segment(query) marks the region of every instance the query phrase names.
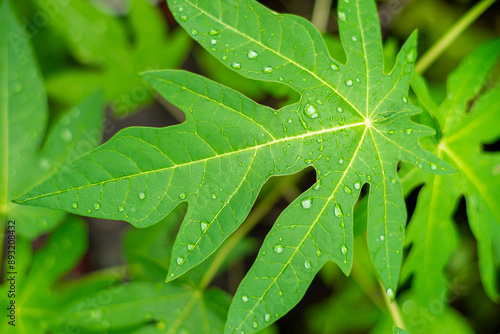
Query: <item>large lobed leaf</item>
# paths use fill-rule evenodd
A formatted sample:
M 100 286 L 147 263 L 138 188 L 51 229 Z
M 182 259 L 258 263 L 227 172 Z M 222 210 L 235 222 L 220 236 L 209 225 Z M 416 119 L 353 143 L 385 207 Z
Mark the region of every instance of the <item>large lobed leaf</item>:
M 263 184 L 273 175 L 291 174 L 311 165 L 317 170 L 317 182 L 283 212 L 266 238 L 254 264 L 241 284 L 230 309 L 226 331 L 252 333 L 270 324 L 289 310 L 300 300 L 314 276 L 326 261 L 335 261 L 347 275 L 352 265 L 353 247 L 353 207 L 364 184 L 369 184 L 368 219 L 368 244 L 372 260 L 390 298 L 394 298 L 400 269 L 406 213 L 400 184 L 396 172 L 397 161 L 405 161 L 433 174 L 452 173 L 451 167 L 419 146 L 419 138 L 433 133 L 430 129 L 411 122 L 410 116 L 420 111 L 408 101 L 407 94 L 416 54 L 416 34 L 412 35 L 398 54 L 394 68 L 389 74 L 383 73 L 382 43 L 376 8 L 372 0 L 343 1 L 339 3 L 339 20 L 341 39 L 347 58 L 346 65 L 331 59 L 320 35 L 308 21 L 294 16 L 274 13 L 254 1 L 176 1 L 168 1 L 180 24 L 204 47 L 228 67 L 249 78 L 285 83 L 301 93 L 300 102 L 277 110 L 260 105 L 225 87 L 193 74 L 181 71 L 158 71 L 145 74 L 144 78 L 169 101 L 186 112 L 187 120 L 183 124 L 162 129 L 129 128 L 120 132 L 107 143 L 79 159 L 18 199 L 19 203 L 50 207 L 101 218 L 125 220 L 140 228 L 155 224 L 182 201 L 188 202 L 188 211 L 175 242 L 168 277 L 171 281 L 207 258 L 243 222 Z

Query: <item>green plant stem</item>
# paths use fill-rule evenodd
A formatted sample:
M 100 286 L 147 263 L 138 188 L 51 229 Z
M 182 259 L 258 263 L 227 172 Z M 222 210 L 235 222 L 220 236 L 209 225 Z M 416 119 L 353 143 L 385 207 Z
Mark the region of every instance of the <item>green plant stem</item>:
M 485 11 L 497 0 L 483 0 L 473 7 L 442 36 L 420 59 L 417 63 L 415 67 L 416 72 L 421 73 L 425 72 L 430 66 L 457 37 L 468 27 Z
M 316 0 L 313 11 L 311 21 L 313 24 L 321 33 L 326 32 L 328 24 L 329 17 L 331 12 L 332 0 Z
M 390 300 L 384 289 L 382 282 L 378 279 L 379 284 L 381 289 L 383 298 L 386 304 L 391 316 L 393 320 L 394 325 L 404 330 L 406 329 L 399 307 L 395 298 L 394 302 Z
M 233 233 L 229 239 L 225 242 L 216 255 L 213 261 L 201 281 L 199 286 L 201 290 L 205 289 L 215 276 L 228 255 L 233 249 L 255 226 L 272 208 L 277 201 L 281 198 L 283 191 L 292 185 L 304 174 L 298 173 L 289 177 L 282 179 L 278 184 L 257 206 L 247 218 L 240 228 Z

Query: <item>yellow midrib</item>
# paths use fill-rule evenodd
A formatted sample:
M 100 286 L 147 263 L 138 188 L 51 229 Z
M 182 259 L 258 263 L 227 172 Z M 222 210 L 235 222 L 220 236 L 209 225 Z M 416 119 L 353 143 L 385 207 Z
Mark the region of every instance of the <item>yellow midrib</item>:
M 49 193 L 45 193 L 41 195 L 25 199 L 24 202 L 35 200 L 40 198 L 62 193 L 78 189 L 82 189 L 93 186 L 100 185 L 142 175 L 146 175 L 163 171 L 173 169 L 211 160 L 245 152 L 260 149 L 260 148 L 292 140 L 301 139 L 313 136 L 319 136 L 323 134 L 337 131 L 349 128 L 365 125 L 365 122 L 359 122 L 334 128 L 324 129 L 318 131 L 310 132 L 295 136 L 281 138 L 277 140 L 239 150 L 221 154 L 217 154 L 207 158 L 166 167 L 144 172 L 133 174 L 111 179 L 111 180 L 102 181 L 78 187 L 74 187 L 66 190 Z

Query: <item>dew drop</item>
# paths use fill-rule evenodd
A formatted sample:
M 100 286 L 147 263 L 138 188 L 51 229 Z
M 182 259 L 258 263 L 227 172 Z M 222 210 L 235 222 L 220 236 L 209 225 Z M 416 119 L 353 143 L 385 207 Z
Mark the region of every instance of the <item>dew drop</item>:
M 331 62 L 330 68 L 331 66 L 332 70 L 337 71 L 339 70 L 339 68 L 336 64 L 332 63 Z
M 412 133 L 412 129 L 408 129 L 404 131 L 406 132 L 405 133 L 409 135 L 413 134 Z
M 312 200 L 313 199 L 309 198 L 304 200 L 301 202 L 302 207 L 306 209 L 309 209 L 312 205 Z
M 346 253 L 347 255 L 347 248 L 344 244 L 341 248 L 341 253 L 345 255 Z
M 357 41 L 357 37 L 356 36 L 352 36 L 351 39 L 353 41 Z
M 270 318 L 270 314 L 266 313 L 264 319 L 265 317 L 265 321 L 268 322 L 269 322 L 271 317 Z
M 307 269 L 311 269 L 311 263 L 309 261 L 305 261 L 304 263 L 304 267 Z
M 217 40 L 215 39 L 211 39 L 210 43 L 213 45 L 216 45 L 217 44 Z
M 390 130 L 386 132 L 389 134 L 394 134 L 397 132 L 394 130 Z
M 179 12 L 183 12 L 184 10 L 184 8 L 183 7 L 179 7 L 178 10 Z
M 252 50 L 250 50 L 247 55 L 249 59 L 253 59 L 257 58 L 258 54 L 256 51 Z
M 380 238 L 380 240 L 383 240 L 381 241 L 385 240 L 385 236 L 383 235 L 381 235 Z
M 178 265 L 181 265 L 184 261 L 184 259 L 180 257 L 177 257 L 176 261 Z
M 78 206 L 76 202 L 75 201 L 72 205 L 73 210 L 74 209 L 77 209 Z
M 311 104 L 307 104 L 304 111 L 305 115 L 311 118 L 316 118 L 320 115 L 318 115 L 318 110 L 315 106 Z
M 268 66 L 264 68 L 264 72 L 266 73 L 270 73 L 274 70 L 273 67 Z
M 191 30 L 192 35 L 196 35 L 195 36 L 199 34 L 198 30 L 194 29 Z
M 284 81 L 284 79 L 281 75 L 279 78 L 279 81 Z
M 219 34 L 219 31 L 215 30 L 216 29 L 212 29 L 209 31 L 209 35 L 213 35 L 211 36 Z
M 206 222 L 201 222 L 200 227 L 201 225 L 201 230 L 204 231 L 207 229 L 208 225 Z
M 124 206 L 122 206 L 118 208 L 119 213 L 120 212 L 123 212 L 124 210 Z
M 314 187 L 314 190 L 319 190 L 321 187 L 321 181 L 317 181 L 317 182 Z
M 212 199 L 216 199 L 218 197 L 214 194 L 212 194 L 211 197 Z
M 292 123 L 293 122 L 291 118 L 290 117 L 287 121 L 287 123 Z
M 437 170 L 437 168 L 438 168 L 436 164 L 431 163 L 430 166 L 431 170 Z
M 189 251 L 193 249 L 194 247 L 195 246 L 191 244 L 187 244 L 187 248 Z
M 338 111 L 336 112 L 342 113 L 343 111 L 344 110 L 340 107 L 339 106 L 336 110 Z
M 180 19 L 184 22 L 186 22 L 188 19 L 188 17 L 184 15 L 180 16 Z
M 414 52 L 415 51 L 412 51 L 408 54 L 407 59 L 409 62 L 413 62 L 415 57 Z
M 94 206 L 94 210 L 99 210 L 100 208 L 100 204 L 99 203 L 95 203 Z
M 186 197 L 186 193 L 183 192 L 179 194 L 179 199 L 185 199 Z
M 227 55 L 224 55 L 222 58 L 223 61 L 227 61 L 228 57 Z
M 274 251 L 279 254 L 282 253 L 284 249 L 283 246 L 279 245 L 277 245 L 274 247 Z
M 255 320 L 253 323 L 253 327 L 256 328 L 258 327 L 258 324 Z
M 141 200 L 145 199 L 145 194 L 146 193 L 142 192 L 140 194 L 139 192 L 139 197 Z
M 340 165 L 344 163 L 344 161 L 341 157 L 338 162 L 339 165 L 340 163 Z
M 351 189 L 347 186 L 344 186 L 344 192 L 348 194 L 351 194 L 352 193 Z
M 387 295 L 390 300 L 392 300 L 393 296 L 394 298 L 394 293 L 392 289 L 390 288 L 388 288 L 386 292 Z
M 249 301 L 249 297 L 245 295 L 244 294 L 241 298 L 243 302 L 248 302 Z
M 232 65 L 232 67 L 236 69 L 240 69 L 241 68 L 241 64 L 238 62 L 234 62 Z
M 341 208 L 339 204 L 336 204 L 334 211 L 335 216 L 338 217 L 343 217 L 343 214 Z
M 407 97 L 403 97 L 402 100 L 405 104 L 409 101 L 408 100 Z
M 352 86 L 353 82 L 350 78 L 349 80 L 346 81 L 346 85 L 348 86 Z
M 340 11 L 339 13 L 338 11 L 338 16 L 339 20 L 344 22 L 346 19 L 346 15 L 345 13 Z

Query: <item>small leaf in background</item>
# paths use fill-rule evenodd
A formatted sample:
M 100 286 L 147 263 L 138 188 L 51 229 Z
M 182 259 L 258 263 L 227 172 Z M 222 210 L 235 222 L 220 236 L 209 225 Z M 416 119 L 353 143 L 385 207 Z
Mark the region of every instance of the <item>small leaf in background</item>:
M 64 218 L 63 212 L 39 208 L 20 206 L 10 201 L 57 170 L 62 164 L 70 162 L 82 154 L 87 152 L 100 143 L 104 108 L 101 94 L 95 94 L 89 97 L 79 105 L 66 112 L 56 121 L 54 126 L 47 136 L 45 135 L 48 119 L 48 110 L 46 93 L 43 80 L 33 51 L 24 31 L 15 17 L 8 1 L 3 1 L 0 8 L 1 21 L 8 24 L 1 24 L 0 45 L 0 53 L 5 60 L 0 63 L 0 89 L 3 102 L 0 107 L 2 134 L 0 140 L 0 153 L 4 162 L 0 166 L 0 226 L 7 219 L 17 219 L 16 233 L 32 239 L 51 229 Z
M 133 0 L 128 14 L 125 19 L 108 15 L 101 12 L 89 2 L 84 0 L 75 0 L 59 3 L 57 13 L 51 20 L 49 26 L 65 40 L 70 51 L 81 66 L 71 69 L 65 68 L 49 77 L 47 86 L 50 97 L 65 105 L 72 105 L 92 92 L 98 87 L 104 89 L 106 101 L 110 101 L 117 116 L 124 116 L 153 101 L 153 94 L 137 73 L 153 69 L 176 68 L 183 62 L 190 48 L 190 39 L 180 28 L 170 33 L 167 25 L 160 11 L 145 0 Z M 40 9 L 47 7 L 51 1 L 45 0 L 35 0 Z M 133 42 L 128 41 L 131 30 Z
M 444 308 L 447 291 L 453 288 L 454 283 L 447 276 L 446 269 L 450 261 L 451 254 L 458 249 L 458 236 L 454 215 L 461 197 L 465 197 L 469 225 L 477 241 L 478 262 L 481 280 L 485 291 L 494 302 L 499 300 L 498 274 L 500 259 L 496 246 L 500 244 L 500 154 L 496 152 L 485 152 L 483 145 L 496 142 L 500 137 L 500 125 L 499 121 L 500 105 L 498 98 L 500 91 L 498 84 L 489 84 L 488 79 L 500 53 L 500 41 L 496 40 L 480 47 L 464 59 L 460 65 L 449 77 L 447 82 L 448 92 L 447 96 L 439 106 L 432 99 L 422 78 L 416 76 L 412 83 L 415 92 L 430 113 L 438 120 L 441 136 L 434 140 L 434 153 L 458 170 L 458 174 L 447 176 L 422 174 L 419 170 L 412 175 L 420 180 L 413 183 L 412 188 L 424 184 L 418 195 L 417 207 L 408 227 L 407 244 L 412 245 L 403 272 L 405 279 L 412 275 L 412 296 L 423 309 L 436 309 L 436 302 Z M 427 329 L 414 332 L 429 332 Z
M 54 289 L 57 281 L 71 270 L 82 257 L 87 248 L 87 227 L 83 220 L 72 216 L 54 232 L 45 246 L 32 255 L 31 242 L 23 238 L 18 238 L 16 245 L 16 286 L 15 292 L 16 312 L 15 326 L 9 325 L 7 321 L 1 321 L 0 326 L 0 333 L 45 333 L 50 328 L 50 324 L 64 307 L 64 297 Z M 10 286 L 10 281 L 0 286 L 1 298 L 5 298 L 5 306 L 10 301 L 6 300 Z

